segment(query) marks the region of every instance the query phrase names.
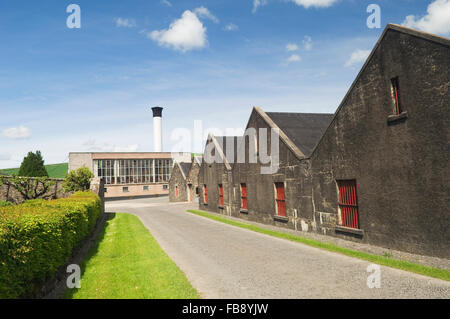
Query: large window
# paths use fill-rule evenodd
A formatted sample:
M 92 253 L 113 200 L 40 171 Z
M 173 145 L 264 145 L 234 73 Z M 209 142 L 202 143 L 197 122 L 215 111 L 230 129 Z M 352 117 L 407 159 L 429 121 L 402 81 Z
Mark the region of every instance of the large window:
M 170 178 L 172 167 L 172 161 L 170 160 L 155 160 L 155 182 L 168 182 Z
M 172 171 L 172 160 L 161 160 L 145 159 L 133 160 L 97 160 L 93 163 L 96 170 L 96 176 L 104 178 L 106 184 L 142 184 L 151 183 L 168 182 Z
M 101 160 L 103 161 L 98 161 L 95 166 L 97 170 L 97 176 L 100 177 L 104 178 L 105 185 L 106 184 L 114 184 L 116 183 L 115 176 L 115 167 L 114 160 Z

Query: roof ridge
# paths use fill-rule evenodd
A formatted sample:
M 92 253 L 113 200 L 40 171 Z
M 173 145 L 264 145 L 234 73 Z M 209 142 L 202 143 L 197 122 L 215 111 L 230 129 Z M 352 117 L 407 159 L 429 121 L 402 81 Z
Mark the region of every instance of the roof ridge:
M 450 45 L 450 38 L 446 38 L 446 37 L 431 33 L 423 31 L 397 24 L 392 23 L 388 23 L 385 31 L 389 29 L 419 37 L 429 40 L 437 42 L 443 44 Z

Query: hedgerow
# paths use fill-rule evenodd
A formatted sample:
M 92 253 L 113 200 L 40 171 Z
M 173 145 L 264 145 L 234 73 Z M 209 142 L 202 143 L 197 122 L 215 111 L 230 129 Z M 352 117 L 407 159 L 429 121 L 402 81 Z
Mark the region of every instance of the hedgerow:
M 49 201 L 41 200 L 30 200 L 23 204 L 0 208 L 0 299 L 9 298 L 22 298 L 33 297 L 45 281 L 56 273 L 58 269 L 67 262 L 73 250 L 87 235 L 91 233 L 101 212 L 101 201 L 97 195 L 87 192 L 73 194 L 70 198 Z
M 0 201 L 0 207 L 3 207 L 12 206 L 12 203 L 5 201 Z

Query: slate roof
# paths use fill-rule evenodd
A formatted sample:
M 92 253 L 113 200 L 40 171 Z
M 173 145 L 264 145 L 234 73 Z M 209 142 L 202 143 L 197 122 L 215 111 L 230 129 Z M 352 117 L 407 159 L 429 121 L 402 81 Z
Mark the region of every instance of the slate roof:
M 266 113 L 272 120 L 300 150 L 306 157 L 310 156 L 314 148 L 330 124 L 335 114 L 323 114 L 301 113 L 291 113 L 267 112 Z
M 182 172 L 186 178 L 188 177 L 190 169 L 191 169 L 192 163 L 181 162 L 183 163 L 179 163 L 179 166 L 182 171 Z

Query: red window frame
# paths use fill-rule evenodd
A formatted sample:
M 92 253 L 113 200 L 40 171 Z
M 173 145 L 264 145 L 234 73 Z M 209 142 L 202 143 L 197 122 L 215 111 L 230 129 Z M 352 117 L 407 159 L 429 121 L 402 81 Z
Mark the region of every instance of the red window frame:
M 176 186 L 176 196 L 177 198 L 179 194 L 178 187 L 179 186 Z
M 207 186 L 205 184 L 203 187 L 204 203 L 207 204 L 208 202 L 207 190 Z
M 220 206 L 222 206 L 223 208 L 224 204 L 223 185 L 221 184 L 219 184 L 219 200 Z
M 284 182 L 278 182 L 276 183 L 275 184 L 275 196 L 277 207 L 277 215 L 283 217 L 287 217 L 286 210 L 286 206 L 285 187 Z
M 400 77 L 396 77 L 391 79 L 392 86 L 394 95 L 395 105 L 395 109 L 396 115 L 400 115 L 403 111 L 400 98 L 399 78 Z
M 247 187 L 245 183 L 242 183 L 241 186 L 241 209 L 246 210 L 248 209 L 247 204 Z
M 358 206 L 357 187 L 356 180 L 340 180 L 342 181 L 337 181 L 339 190 L 339 206 L 341 214 L 341 225 L 348 228 L 359 229 L 359 215 Z

